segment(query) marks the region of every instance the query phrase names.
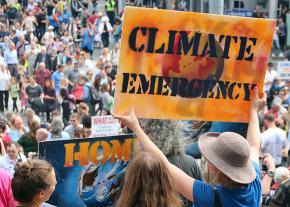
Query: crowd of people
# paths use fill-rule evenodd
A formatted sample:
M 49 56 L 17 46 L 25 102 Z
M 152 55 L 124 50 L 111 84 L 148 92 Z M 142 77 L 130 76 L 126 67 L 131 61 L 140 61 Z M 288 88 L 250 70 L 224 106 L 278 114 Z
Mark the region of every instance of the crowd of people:
M 52 165 L 46 161 L 37 159 L 38 142 L 60 139 L 91 138 L 91 116 L 112 115 L 137 135 L 140 148 L 129 165 L 124 180 L 122 189 L 114 206 L 136 207 L 219 206 L 290 206 L 290 180 L 289 165 L 290 131 L 289 92 L 290 82 L 279 79 L 273 64 L 269 62 L 264 85 L 265 94 L 259 98 L 257 88 L 251 105 L 249 126 L 239 123 L 236 128 L 233 123 L 208 123 L 190 122 L 191 126 L 184 122 L 168 120 L 140 120 L 140 125 L 133 111 L 128 116 L 120 116 L 113 113 L 115 82 L 117 72 L 122 28 L 122 12 L 117 12 L 117 2 L 113 0 L 104 0 L 105 10 L 100 10 L 100 2 L 95 0 L 27 0 L 9 0 L 0 2 L 0 120 L 0 206 L 10 207 L 19 206 L 39 206 L 48 201 L 57 184 L 55 172 Z M 126 1 L 130 5 L 164 7 L 166 1 L 141 1 Z M 185 1 L 174 1 L 176 9 L 186 11 L 188 6 Z

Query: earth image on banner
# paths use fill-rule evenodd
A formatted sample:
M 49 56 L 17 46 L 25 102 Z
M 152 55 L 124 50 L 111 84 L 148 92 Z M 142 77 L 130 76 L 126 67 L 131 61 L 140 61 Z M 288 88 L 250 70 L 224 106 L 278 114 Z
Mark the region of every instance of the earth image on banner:
M 222 57 L 223 52 L 224 52 L 222 47 L 220 43 L 215 39 L 215 48 L 217 57 L 209 57 L 209 52 L 208 35 L 202 35 L 200 38 L 198 53 L 203 55 L 197 56 L 190 56 L 191 50 L 189 50 L 187 55 L 178 55 L 177 52 L 179 47 L 180 47 L 179 43 L 181 38 L 181 34 L 177 34 L 175 38 L 174 45 L 174 54 L 163 54 L 162 59 L 162 75 L 165 77 L 183 77 L 188 79 L 189 81 L 194 79 L 207 80 L 212 80 L 219 81 L 224 71 L 224 60 Z M 190 35 L 193 32 L 188 32 L 188 38 L 191 38 Z M 170 83 L 167 84 L 171 89 Z M 180 95 L 179 91 L 176 93 Z
M 78 184 L 79 195 L 84 204 L 89 207 L 107 207 L 112 206 L 119 192 L 123 176 L 124 176 L 128 163 L 127 161 L 123 161 L 118 159 L 112 163 L 109 159 L 103 164 L 101 160 L 102 155 L 97 159 L 99 160 L 98 164 L 92 163 L 85 167 L 81 174 L 79 178 L 79 186 Z

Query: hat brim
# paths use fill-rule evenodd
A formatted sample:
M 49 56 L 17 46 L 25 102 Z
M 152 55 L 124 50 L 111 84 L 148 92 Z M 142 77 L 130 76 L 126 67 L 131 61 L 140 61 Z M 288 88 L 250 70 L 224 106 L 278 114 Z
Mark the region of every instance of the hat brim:
M 248 184 L 255 180 L 256 176 L 256 173 L 251 160 L 249 158 L 249 160 L 246 165 L 242 167 L 230 165 L 230 164 L 226 162 L 222 159 L 214 152 L 213 147 L 214 144 L 220 134 L 221 133 L 207 133 L 205 134 L 199 138 L 198 142 L 198 146 L 203 156 L 212 164 L 218 169 L 235 182 L 243 184 Z

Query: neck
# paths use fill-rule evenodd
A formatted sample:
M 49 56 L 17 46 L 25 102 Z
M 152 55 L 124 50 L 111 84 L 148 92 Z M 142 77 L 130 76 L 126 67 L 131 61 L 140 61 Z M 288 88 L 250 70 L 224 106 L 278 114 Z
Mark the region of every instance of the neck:
M 272 128 L 276 128 L 276 127 L 275 123 L 272 123 L 268 125 L 268 129 Z
M 26 204 L 18 203 L 17 201 L 16 207 L 40 207 L 40 205 L 39 204 L 35 204 L 31 203 L 30 204 Z

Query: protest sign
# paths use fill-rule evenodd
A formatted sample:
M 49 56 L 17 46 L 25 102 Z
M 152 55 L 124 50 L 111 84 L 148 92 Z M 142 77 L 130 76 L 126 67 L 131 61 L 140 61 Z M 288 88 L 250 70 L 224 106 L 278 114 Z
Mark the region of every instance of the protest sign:
M 116 197 L 119 192 L 121 182 L 129 161 L 132 157 L 133 153 L 133 144 L 135 135 L 132 134 L 126 135 L 107 137 L 79 139 L 49 141 L 39 143 L 39 154 L 40 158 L 44 159 L 51 163 L 55 169 L 57 181 L 56 190 L 52 195 L 48 203 L 61 207 L 73 206 L 78 207 L 92 206 L 105 207 L 112 206 Z
M 288 61 L 284 61 L 282 62 L 278 62 L 277 65 L 277 71 L 279 79 L 289 80 L 290 78 L 290 62 Z
M 261 94 L 266 69 L 270 52 L 275 22 L 271 20 L 219 15 L 139 8 L 127 7 L 125 11 L 120 58 L 117 77 L 114 112 L 118 114 L 126 114 L 133 106 L 137 116 L 143 118 L 197 120 L 243 122 L 248 122 L 249 116 L 250 101 L 253 93 L 251 89 L 257 85 Z
M 252 17 L 253 15 L 253 10 L 241 9 L 235 9 L 231 10 L 226 10 L 224 13 L 224 14 L 234 16 L 248 17 Z
M 106 116 L 93 116 L 92 119 L 92 135 L 93 137 L 110 136 L 118 135 L 118 134 L 120 130 L 120 125 L 118 120 L 113 118 L 113 117 L 108 115 Z

